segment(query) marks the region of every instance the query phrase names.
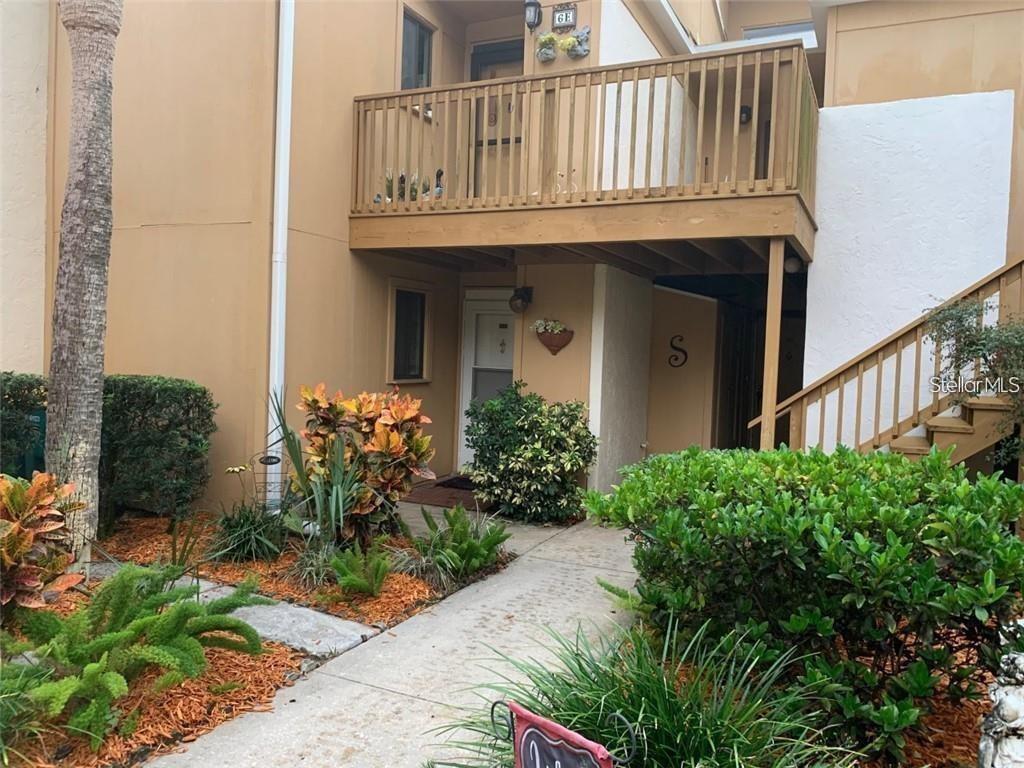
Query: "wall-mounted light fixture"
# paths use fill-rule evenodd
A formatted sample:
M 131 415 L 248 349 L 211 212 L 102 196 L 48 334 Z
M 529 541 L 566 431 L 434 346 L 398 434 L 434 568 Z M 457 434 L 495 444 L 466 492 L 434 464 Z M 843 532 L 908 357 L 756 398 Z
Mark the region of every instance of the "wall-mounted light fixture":
M 804 262 L 800 257 L 791 255 L 785 258 L 783 265 L 785 274 L 796 274 L 802 272 L 804 268 Z
M 751 106 L 747 105 L 741 105 L 740 110 L 740 123 L 745 125 L 751 121 L 752 117 L 752 110 Z
M 519 314 L 523 314 L 533 300 L 533 288 L 528 286 L 515 288 L 509 301 L 509 306 L 512 312 Z
M 528 29 L 532 32 L 542 23 L 542 10 L 540 0 L 525 0 L 524 7 L 525 19 L 525 23 Z

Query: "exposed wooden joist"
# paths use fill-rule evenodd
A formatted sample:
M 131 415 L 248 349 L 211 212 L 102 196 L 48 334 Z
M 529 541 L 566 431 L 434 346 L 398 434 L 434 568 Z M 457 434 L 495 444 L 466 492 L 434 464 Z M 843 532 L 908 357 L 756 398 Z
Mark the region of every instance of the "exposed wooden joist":
M 599 251 L 604 252 L 633 263 L 645 270 L 657 274 L 666 274 L 669 269 L 668 261 L 663 257 L 649 250 L 634 242 L 635 243 L 603 243 L 592 246 Z
M 467 262 L 447 255 L 439 251 L 422 252 L 413 250 L 389 250 L 376 252 L 388 257 L 399 258 L 433 267 L 458 271 L 462 271 L 468 267 Z
M 593 263 L 594 260 L 583 255 L 563 248 L 558 248 L 551 246 L 527 246 L 515 248 L 515 264 L 520 265 L 553 264 L 566 264 Z
M 746 272 L 743 257 L 737 253 L 735 248 L 730 241 L 714 239 L 695 239 L 691 241 L 692 245 L 707 255 L 711 261 L 720 266 L 720 271 L 736 273 Z
M 767 263 L 769 259 L 769 245 L 767 240 L 762 239 L 741 237 L 737 239 L 748 251 Z
M 664 258 L 668 264 L 668 274 L 687 274 L 694 275 L 703 273 L 704 269 L 705 258 L 703 254 L 692 248 L 686 249 L 679 247 L 686 244 L 666 241 L 652 242 L 648 241 L 638 244 L 643 248 Z
M 651 279 L 656 274 L 651 270 L 637 263 L 621 257 L 611 251 L 607 251 L 585 244 L 574 244 L 563 246 L 565 250 L 578 254 L 590 260 L 610 265 L 627 272 Z

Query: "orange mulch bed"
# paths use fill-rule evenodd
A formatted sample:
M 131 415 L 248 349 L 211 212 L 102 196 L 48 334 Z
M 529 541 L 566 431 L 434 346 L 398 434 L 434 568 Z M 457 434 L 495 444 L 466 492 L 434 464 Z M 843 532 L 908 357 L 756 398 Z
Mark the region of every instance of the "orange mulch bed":
M 13 764 L 44 768 L 90 768 L 130 766 L 158 754 L 174 751 L 180 742 L 188 742 L 243 713 L 251 711 L 271 711 L 271 703 L 277 689 L 292 684 L 292 678 L 300 669 L 302 654 L 280 644 L 264 643 L 264 653 L 256 655 L 216 648 L 207 648 L 208 668 L 202 676 L 159 693 L 152 691 L 152 685 L 161 670 L 149 670 L 132 683 L 129 693 L 117 702 L 118 709 L 132 717 L 137 724 L 133 733 L 124 736 L 116 730 L 108 735 L 98 752 L 92 752 L 87 741 L 58 730 L 43 736 L 43 740 L 14 745 L 27 760 Z
M 909 759 L 908 765 L 915 768 L 927 766 L 934 768 L 960 768 L 977 765 L 980 732 L 979 728 L 980 720 L 990 709 L 988 697 L 974 701 L 966 701 L 956 704 L 946 700 L 935 701 L 932 712 L 923 719 L 921 730 L 909 736 L 906 752 Z
M 122 518 L 117 524 L 117 530 L 99 543 L 102 550 L 119 561 L 149 564 L 161 559 L 166 560 L 170 557 L 172 538 L 168 528 L 169 520 L 163 517 L 139 517 L 135 518 Z M 197 554 L 203 551 L 211 542 L 216 529 L 216 517 L 209 513 L 198 513 L 195 531 L 199 534 L 199 541 L 194 550 Z M 94 553 L 93 561 L 99 561 L 104 559 L 100 553 Z
M 412 575 L 393 573 L 387 575 L 380 596 L 343 594 L 338 588 L 308 588 L 289 572 L 299 553 L 290 548 L 273 561 L 225 562 L 202 562 L 198 568 L 201 576 L 227 584 L 237 584 L 254 575 L 258 580 L 260 593 L 272 598 L 308 606 L 350 620 L 387 627 L 397 624 L 441 597 L 428 583 Z M 166 518 L 124 518 L 118 524 L 118 531 L 101 542 L 102 549 L 117 560 L 147 564 L 170 557 L 171 539 Z M 200 518 L 197 529 L 202 531 L 199 543 L 194 550 L 198 556 L 212 539 L 215 528 L 215 518 L 207 515 Z M 407 547 L 412 545 L 400 537 L 393 537 L 388 544 L 397 547 Z

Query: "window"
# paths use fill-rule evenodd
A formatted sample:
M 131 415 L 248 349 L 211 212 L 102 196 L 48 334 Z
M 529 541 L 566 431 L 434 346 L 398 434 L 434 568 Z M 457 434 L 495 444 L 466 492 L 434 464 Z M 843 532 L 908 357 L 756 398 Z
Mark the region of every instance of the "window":
M 401 79 L 401 87 L 404 90 L 431 86 L 432 39 L 433 31 L 423 23 L 406 12 L 403 22 L 402 64 Z
M 390 302 L 389 334 L 390 338 L 389 383 L 408 381 L 424 381 L 429 379 L 429 348 L 430 292 L 406 281 L 396 281 L 392 282 Z

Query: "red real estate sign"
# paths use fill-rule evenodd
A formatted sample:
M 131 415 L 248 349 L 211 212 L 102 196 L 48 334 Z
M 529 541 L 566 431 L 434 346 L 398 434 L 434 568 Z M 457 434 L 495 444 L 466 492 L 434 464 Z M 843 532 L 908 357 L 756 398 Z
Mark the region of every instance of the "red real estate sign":
M 514 702 L 507 702 L 514 717 L 514 746 L 515 768 L 613 768 L 613 761 L 607 749 L 558 724 L 530 712 Z

